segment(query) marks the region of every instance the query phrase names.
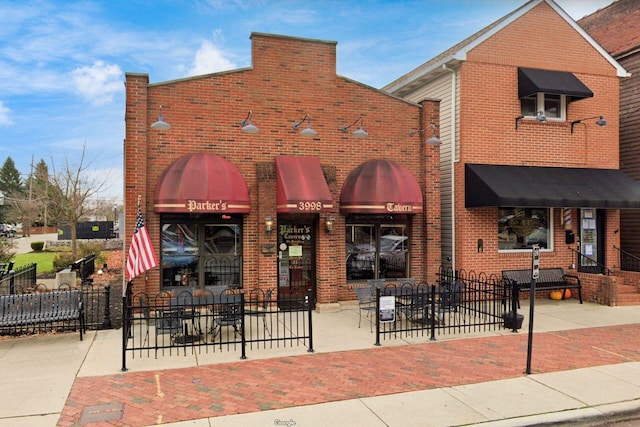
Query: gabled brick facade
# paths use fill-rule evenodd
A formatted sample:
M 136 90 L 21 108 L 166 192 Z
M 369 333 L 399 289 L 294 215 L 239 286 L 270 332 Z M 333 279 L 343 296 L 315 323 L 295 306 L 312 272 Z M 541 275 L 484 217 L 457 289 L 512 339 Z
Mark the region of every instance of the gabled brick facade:
M 383 89 L 414 102 L 435 97 L 441 99 L 441 127 L 443 131 L 441 153 L 443 259 L 451 259 L 454 269 L 471 270 L 499 276 L 504 269 L 525 269 L 531 267 L 531 251 L 500 251 L 498 247 L 498 216 L 496 207 L 466 208 L 465 203 L 465 164 L 475 164 L 571 168 L 619 169 L 619 78 L 627 76 L 626 71 L 561 9 L 551 0 L 532 0 L 464 41 L 389 84 Z M 569 102 L 566 109 L 566 119 L 543 123 L 529 119 L 516 120 L 521 114 L 518 73 L 518 67 L 572 73 L 594 93 L 593 97 Z M 541 253 L 541 266 L 569 268 L 575 264 L 577 243 L 565 244 L 565 232 L 561 206 L 553 209 L 553 248 Z M 605 245 L 602 266 L 611 270 L 619 269 L 620 209 L 606 209 L 601 212 L 605 216 L 600 244 Z M 600 115 L 606 117 L 606 128 L 587 121 L 572 126 L 571 122 Z M 571 228 L 579 236 L 579 209 L 573 207 Z M 594 300 L 599 282 L 585 278 Z
M 243 216 L 243 285 L 245 289 L 277 287 L 277 256 L 262 249 L 276 244 L 276 235 L 264 233 L 264 217 L 276 218 L 276 187 L 273 174 L 274 157 L 279 155 L 315 157 L 319 159 L 335 202 L 335 212 L 317 214 L 316 279 L 318 303 L 322 305 L 355 298 L 345 278 L 344 218 L 339 209 L 340 189 L 348 174 L 361 163 L 371 159 L 389 159 L 401 164 L 415 177 L 423 193 L 424 212 L 411 216 L 411 276 L 420 281 L 433 281 L 440 262 L 439 225 L 439 152 L 437 146 L 425 146 L 423 137 L 408 137 L 408 131 L 439 121 L 438 101 L 425 101 L 420 105 L 403 100 L 336 74 L 336 42 L 255 33 L 251 36 L 253 67 L 172 81 L 150 84 L 148 75 L 128 73 L 126 83 L 125 200 L 126 241 L 130 242 L 138 194 L 143 196 L 145 220 L 159 257 L 160 217 L 153 209 L 154 189 L 159 176 L 178 157 L 191 153 L 213 153 L 230 161 L 241 173 L 249 188 L 251 211 Z M 160 289 L 158 268 L 134 280 L 134 289 L 154 292 Z M 356 139 L 340 130 L 358 117 L 362 116 L 369 135 L 368 139 Z M 293 125 L 308 113 L 319 136 L 310 139 L 300 135 Z M 240 124 L 251 109 L 253 122 L 261 131 L 257 134 L 242 133 Z M 160 132 L 150 129 L 161 107 L 165 120 L 171 124 L 171 129 Z M 327 234 L 321 225 L 329 215 L 335 218 L 334 230 Z

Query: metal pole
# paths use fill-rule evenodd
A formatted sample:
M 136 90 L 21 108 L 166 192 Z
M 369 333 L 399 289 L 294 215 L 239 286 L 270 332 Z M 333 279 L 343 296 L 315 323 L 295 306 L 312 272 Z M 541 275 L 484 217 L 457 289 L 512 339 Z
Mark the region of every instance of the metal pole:
M 103 325 L 102 324 L 103 329 L 110 329 L 112 325 L 111 323 L 110 314 L 110 284 L 106 284 L 104 288 L 105 296 L 105 305 Z
M 240 312 L 241 325 L 241 358 L 242 360 L 246 359 L 246 348 L 245 325 L 245 318 L 244 314 L 245 300 L 245 295 L 243 290 L 240 294 L 240 307 L 241 313 Z
M 528 342 L 526 374 L 531 374 L 531 369 L 532 344 L 533 338 L 534 310 L 535 306 L 536 281 L 539 276 L 539 245 L 534 245 L 532 249 L 532 261 L 530 295 L 529 328 Z
M 309 335 L 309 347 L 308 352 L 314 353 L 313 342 L 313 338 L 312 317 L 312 307 L 311 309 L 312 304 L 310 303 L 309 302 L 308 307 L 308 313 Z M 308 291 L 307 297 L 308 301 L 311 302 L 313 296 L 312 291 L 310 288 Z
M 380 324 L 379 320 L 380 306 L 380 302 L 381 290 L 380 288 L 376 286 L 376 308 L 375 312 L 376 332 L 376 338 L 375 345 L 377 346 L 381 346 L 380 339 Z

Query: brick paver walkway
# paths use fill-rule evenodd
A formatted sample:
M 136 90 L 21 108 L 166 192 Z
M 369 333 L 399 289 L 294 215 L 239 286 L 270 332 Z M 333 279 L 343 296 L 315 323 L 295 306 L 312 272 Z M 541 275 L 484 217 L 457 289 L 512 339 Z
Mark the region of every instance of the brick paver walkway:
M 522 333 L 510 335 L 432 342 L 411 345 L 254 360 L 151 372 L 135 372 L 76 379 L 59 421 L 58 426 L 79 426 L 84 407 L 117 403 L 124 405 L 122 419 L 85 425 L 141 426 L 291 407 L 350 399 L 484 382 L 525 376 L 528 334 Z M 640 324 L 581 329 L 535 334 L 533 340 L 532 373 L 544 373 L 640 360 Z

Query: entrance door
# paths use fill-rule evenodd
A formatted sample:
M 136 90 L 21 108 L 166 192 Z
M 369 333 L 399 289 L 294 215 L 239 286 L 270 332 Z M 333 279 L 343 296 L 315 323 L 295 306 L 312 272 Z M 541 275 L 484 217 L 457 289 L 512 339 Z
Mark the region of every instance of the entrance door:
M 599 274 L 603 272 L 604 258 L 604 211 L 598 210 L 592 208 L 580 209 L 580 252 L 578 269 L 582 272 Z
M 311 309 L 315 308 L 316 283 L 315 266 L 315 252 L 316 242 L 315 223 L 311 220 L 289 220 L 278 218 L 278 300 L 280 309 L 295 309 L 306 308 L 307 302 L 305 298 L 311 289 Z

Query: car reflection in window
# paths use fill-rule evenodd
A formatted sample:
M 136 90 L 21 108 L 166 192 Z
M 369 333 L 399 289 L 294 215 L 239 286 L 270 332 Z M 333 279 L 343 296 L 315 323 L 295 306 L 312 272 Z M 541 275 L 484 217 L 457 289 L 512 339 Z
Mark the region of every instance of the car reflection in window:
M 379 278 L 405 277 L 406 273 L 406 255 L 408 236 L 385 235 L 380 237 L 380 247 Z M 348 251 L 346 262 L 347 266 L 347 275 L 348 279 L 368 279 L 375 278 L 375 267 L 376 247 L 370 244 L 359 244 L 346 247 Z

